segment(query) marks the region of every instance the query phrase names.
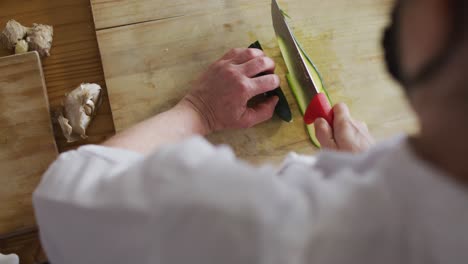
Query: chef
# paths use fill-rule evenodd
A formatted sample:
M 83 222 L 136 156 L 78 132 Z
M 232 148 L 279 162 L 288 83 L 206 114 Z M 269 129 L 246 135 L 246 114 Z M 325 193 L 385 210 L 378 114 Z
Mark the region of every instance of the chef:
M 276 88 L 281 82 L 276 74 L 254 77 L 263 72 L 273 72 L 276 64 L 261 51 L 253 49 L 233 49 L 211 65 L 176 106 L 118 134 L 101 145 L 90 145 L 64 153 L 50 166 L 33 196 L 34 205 L 43 245 L 52 263 L 76 264 L 89 263 L 233 264 L 366 263 L 468 263 L 468 90 L 468 2 L 464 0 L 407 0 L 396 2 L 391 24 L 385 33 L 384 46 L 389 71 L 401 85 L 418 117 L 421 129 L 417 135 L 397 137 L 376 145 L 364 124 L 353 119 L 346 105 L 338 103 L 334 108 L 335 119 L 332 127 L 320 118 L 315 123 L 318 138 L 325 149 L 315 157 L 305 157 L 290 153 L 279 170 L 269 166 L 254 166 L 236 158 L 229 146 L 213 146 L 202 137 L 214 132 L 252 127 L 271 118 L 278 98 L 273 97 L 254 107 L 246 106 L 250 98 Z

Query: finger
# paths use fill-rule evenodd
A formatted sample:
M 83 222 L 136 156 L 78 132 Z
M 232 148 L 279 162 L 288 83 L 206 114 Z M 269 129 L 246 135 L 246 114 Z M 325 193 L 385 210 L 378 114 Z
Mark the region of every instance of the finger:
M 275 108 L 279 100 L 278 96 L 274 96 L 269 98 L 265 101 L 251 108 L 247 108 L 240 120 L 243 128 L 248 128 L 268 120 L 272 118 Z
M 351 122 L 351 118 L 350 114 L 349 109 L 346 104 L 342 103 L 338 103 L 333 107 L 334 115 L 334 122 L 333 126 L 335 127 L 339 124 L 343 122 Z
M 277 88 L 280 86 L 280 79 L 278 75 L 274 74 L 269 74 L 261 76 L 250 79 L 253 83 L 250 93 L 251 97 L 268 92 Z
M 358 126 L 360 130 L 362 130 L 366 132 L 369 132 L 368 126 L 365 122 L 359 121 L 355 121 L 356 125 L 357 126 Z
M 332 149 L 337 149 L 337 146 L 333 136 L 333 131 L 332 129 L 325 119 L 321 118 L 318 118 L 314 123 L 316 137 L 319 142 L 323 148 Z
M 262 50 L 251 48 L 247 49 L 244 49 L 231 58 L 229 59 L 235 64 L 243 64 L 257 57 L 262 57 L 264 56 L 264 52 Z
M 221 57 L 221 60 L 228 60 L 233 58 L 239 54 L 246 49 L 244 48 L 234 48 L 230 50 L 223 55 L 223 57 Z
M 355 128 L 357 132 L 355 133 L 359 133 L 361 139 L 366 142 L 368 146 L 372 145 L 374 142 L 374 140 L 372 136 L 370 135 L 368 127 L 366 123 L 361 121 L 355 121 L 354 124 Z
M 248 77 L 251 78 L 260 74 L 261 73 L 271 72 L 274 71 L 275 67 L 275 61 L 270 58 L 265 56 L 261 56 L 253 59 L 241 65 L 240 66 L 241 72 Z

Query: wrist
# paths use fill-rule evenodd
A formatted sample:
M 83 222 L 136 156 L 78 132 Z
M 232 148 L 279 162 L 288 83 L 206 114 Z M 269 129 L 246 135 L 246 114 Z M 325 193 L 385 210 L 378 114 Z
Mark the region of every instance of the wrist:
M 174 107 L 174 109 L 184 115 L 188 119 L 187 122 L 191 123 L 192 128 L 194 133 L 197 134 L 203 135 L 203 136 L 211 134 L 213 131 L 210 120 L 209 119 L 203 111 L 198 105 L 193 98 L 186 96 Z

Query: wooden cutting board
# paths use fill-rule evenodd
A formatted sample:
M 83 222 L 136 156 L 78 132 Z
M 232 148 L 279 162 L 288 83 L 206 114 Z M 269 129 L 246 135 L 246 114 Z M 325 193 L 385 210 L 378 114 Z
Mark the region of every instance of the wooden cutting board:
M 270 1 L 216 1 L 212 0 L 202 1 L 194 5 L 192 1 L 185 0 L 171 1 L 114 1 L 92 0 L 98 40 L 116 129 L 121 130 L 175 105 L 189 89 L 191 81 L 206 69 L 209 64 L 217 59 L 232 47 L 245 47 L 259 39 L 266 51 L 277 63 L 277 72 L 282 78 L 282 86 L 293 112 L 294 122 L 285 123 L 276 118 L 271 121 L 248 130 L 224 132 L 208 137 L 214 143 L 225 143 L 231 145 L 239 156 L 253 162 L 280 161 L 288 151 L 310 154 L 316 152 L 308 138 L 297 105 L 284 78 L 286 69 L 276 42 L 270 14 Z M 349 105 L 354 116 L 367 122 L 372 133 L 379 139 L 384 139 L 396 134 L 415 130 L 414 118 L 406 103 L 400 90 L 390 79 L 384 68 L 380 43 L 381 35 L 391 8 L 392 0 L 336 0 L 330 1 L 308 0 L 283 0 L 279 5 L 293 18 L 290 22 L 298 38 L 323 75 L 325 83 L 334 102 L 344 101 Z M 127 15 L 111 17 L 113 12 Z
M 41 177 L 49 165 L 58 155 L 53 134 L 46 91 L 42 69 L 39 57 L 36 51 L 24 54 L 0 58 L 0 202 L 0 236 L 34 227 L 35 225 L 31 196 Z

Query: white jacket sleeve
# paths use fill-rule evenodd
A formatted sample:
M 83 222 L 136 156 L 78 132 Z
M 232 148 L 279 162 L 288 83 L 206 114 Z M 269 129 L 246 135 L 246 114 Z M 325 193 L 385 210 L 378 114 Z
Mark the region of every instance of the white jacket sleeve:
M 287 185 L 272 167 L 253 167 L 237 160 L 231 150 L 225 147 L 214 148 L 202 138 L 195 138 L 181 144 L 164 148 L 147 157 L 126 151 L 96 146 L 88 146 L 61 155 L 45 174 L 33 197 L 37 219 L 43 244 L 52 263 L 80 264 L 85 263 L 169 263 L 173 264 L 182 263 L 204 264 L 211 263 L 257 263 L 298 263 L 307 236 L 301 227 L 310 225 L 307 215 L 309 210 L 304 193 Z

